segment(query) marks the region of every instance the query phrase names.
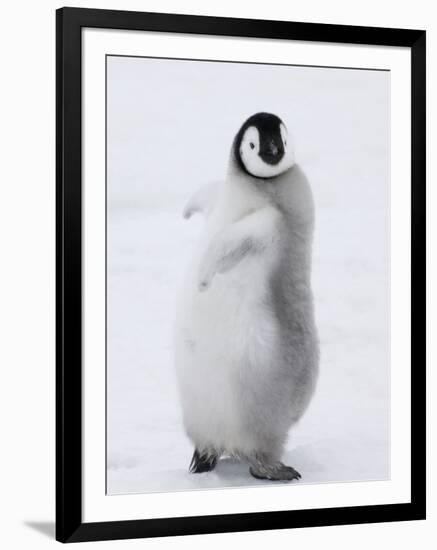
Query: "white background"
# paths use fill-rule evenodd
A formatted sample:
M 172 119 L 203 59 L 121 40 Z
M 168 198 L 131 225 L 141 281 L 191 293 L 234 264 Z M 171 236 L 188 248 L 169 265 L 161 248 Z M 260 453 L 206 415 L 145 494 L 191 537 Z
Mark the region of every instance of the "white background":
M 187 473 L 193 447 L 184 433 L 175 379 L 172 339 L 176 295 L 205 224 L 199 215 L 187 223 L 180 214 L 189 197 L 206 182 L 225 177 L 232 136 L 248 115 L 263 109 L 273 111 L 284 119 L 294 137 L 297 161 L 307 173 L 315 199 L 316 219 L 312 277 L 321 350 L 320 375 L 316 394 L 304 418 L 292 429 L 284 458 L 302 474 L 302 483 L 390 479 L 390 290 L 396 300 L 395 285 L 390 285 L 390 164 L 390 72 L 308 67 L 292 67 L 117 57 L 108 57 L 108 358 L 108 494 L 177 490 L 250 485 L 267 486 L 265 481 L 254 482 L 245 465 L 229 459 L 220 461 L 215 471 L 197 477 Z M 409 195 L 409 177 L 403 181 L 393 173 L 397 185 L 393 196 Z M 396 200 L 403 228 L 411 206 Z M 88 232 L 97 225 L 96 209 L 89 206 Z M 402 383 L 394 376 L 392 392 L 402 391 Z M 91 163 L 99 157 L 90 148 L 86 154 Z M 91 346 L 97 345 L 94 331 L 89 326 Z M 102 287 L 99 278 L 96 291 L 88 290 L 89 299 Z M 408 447 L 403 421 L 401 441 Z M 251 494 L 265 503 L 266 494 Z M 88 181 L 96 188 L 98 181 L 91 175 Z M 403 238 L 402 257 L 408 263 Z M 381 62 L 382 53 L 368 63 Z M 407 397 L 401 392 L 403 412 Z M 293 49 L 288 59 L 298 59 Z M 409 455 L 408 449 L 393 454 Z M 91 263 L 92 274 L 100 271 Z M 394 375 L 402 365 L 395 363 Z M 399 238 L 394 221 L 393 234 Z
M 2 478 L 1 542 L 7 548 L 45 548 L 56 543 L 46 535 L 54 518 L 54 190 L 54 97 L 55 85 L 54 62 L 54 9 L 62 4 L 54 2 L 42 4 L 22 2 L 3 12 L 2 52 L 1 119 L 3 153 L 1 165 L 2 198 L 0 209 L 2 263 L 1 316 L 3 333 L 0 362 L 1 366 Z M 332 23 L 428 28 L 428 60 L 435 60 L 435 28 L 428 3 L 419 1 L 405 7 L 394 1 L 383 3 L 371 0 L 362 3 L 309 1 L 301 5 L 276 2 L 208 2 L 208 10 L 199 2 L 162 1 L 158 2 L 109 2 L 88 4 L 77 1 L 76 6 L 134 9 L 230 16 L 271 18 Z M 100 543 L 104 547 L 149 547 L 216 548 L 229 544 L 274 545 L 279 548 L 304 546 L 310 548 L 331 544 L 338 548 L 367 548 L 369 544 L 407 548 L 419 544 L 423 548 L 432 548 L 431 535 L 435 534 L 433 504 L 431 499 L 428 522 L 363 526 L 330 527 L 321 529 L 191 537 L 161 540 Z M 429 96 L 437 94 L 435 69 L 429 76 Z M 435 106 L 428 106 L 429 126 L 435 119 Z M 429 181 L 434 180 L 435 170 L 429 154 Z M 434 273 L 434 258 L 430 258 L 430 281 Z M 435 198 L 431 188 L 427 204 L 432 205 Z M 435 406 L 429 422 L 435 419 Z M 430 236 L 437 228 L 431 227 Z
M 404 250 L 409 248 L 408 224 L 405 224 L 405 217 L 409 218 L 409 182 L 405 175 L 409 173 L 409 124 L 404 115 L 409 109 L 408 92 L 410 86 L 408 76 L 405 82 L 405 65 L 404 54 L 409 60 L 409 52 L 404 49 L 363 47 L 334 44 L 328 45 L 272 41 L 259 46 L 260 41 L 252 42 L 241 39 L 204 37 L 187 38 L 155 35 L 144 33 L 92 30 L 85 31 L 84 98 L 85 117 L 84 134 L 84 224 L 88 229 L 85 234 L 84 279 L 85 300 L 84 305 L 84 469 L 84 516 L 87 521 L 102 521 L 143 517 L 145 510 L 154 517 L 163 517 L 175 515 L 195 515 L 209 513 L 241 512 L 241 510 L 280 509 L 299 507 L 313 507 L 316 500 L 321 505 L 349 505 L 366 503 L 387 502 L 405 501 L 405 496 L 395 490 L 408 485 L 409 465 L 402 462 L 409 459 L 408 436 L 408 401 L 402 394 L 402 389 L 409 386 L 402 373 L 409 373 L 408 362 L 409 321 L 408 302 L 408 277 L 397 277 L 391 281 L 392 300 L 393 304 L 391 315 L 391 337 L 404 344 L 392 350 L 392 360 L 396 367 L 392 369 L 391 384 L 391 408 L 393 420 L 391 428 L 391 447 L 393 460 L 391 466 L 391 480 L 386 482 L 344 483 L 310 484 L 300 483 L 296 486 L 265 486 L 249 491 L 242 489 L 233 489 L 231 501 L 228 497 L 229 492 L 220 490 L 145 494 L 133 496 L 104 497 L 104 472 L 101 466 L 104 461 L 104 354 L 105 349 L 104 332 L 104 310 L 105 294 L 101 282 L 104 278 L 105 269 L 104 254 L 104 163 L 104 105 L 101 100 L 104 93 L 104 56 L 106 52 L 130 54 L 134 52 L 139 54 L 175 56 L 180 55 L 186 58 L 194 58 L 200 50 L 208 58 L 210 54 L 215 58 L 218 52 L 227 59 L 236 59 L 265 60 L 286 63 L 291 59 L 302 65 L 312 65 L 316 63 L 332 63 L 338 66 L 349 66 L 357 61 L 359 55 L 360 66 L 375 67 L 391 67 L 390 79 L 393 91 L 407 87 L 407 93 L 395 93 L 391 100 L 391 115 L 393 119 L 391 125 L 391 157 L 399 159 L 395 166 L 391 166 L 391 176 L 396 183 L 396 193 L 392 196 L 391 213 L 393 232 L 396 236 L 392 243 L 391 258 L 391 268 L 398 273 L 406 274 L 409 269 L 408 256 Z M 323 138 L 323 122 L 328 116 L 321 107 L 328 102 L 332 111 L 338 101 L 338 93 L 334 93 L 329 102 L 329 85 L 326 92 L 315 101 L 310 119 L 306 124 L 298 123 L 301 114 L 297 117 L 292 105 L 301 103 L 302 99 L 296 96 L 296 90 L 290 91 L 289 98 L 283 105 L 285 118 L 288 111 L 299 139 L 298 157 L 308 171 L 314 190 L 319 223 L 323 229 L 315 234 L 314 257 L 323 264 L 322 252 L 329 252 L 325 259 L 330 263 L 336 255 L 331 252 L 338 247 L 329 241 L 324 245 L 320 243 L 319 234 L 323 233 L 323 238 L 329 237 L 334 227 L 339 230 L 338 222 L 323 224 L 324 215 L 332 210 L 327 205 L 331 204 L 338 190 L 344 199 L 351 193 L 351 181 L 360 182 L 359 189 L 360 201 L 364 202 L 367 194 L 374 196 L 369 179 L 377 178 L 378 172 L 385 173 L 381 166 L 372 174 L 372 165 L 375 169 L 375 160 L 371 161 L 368 154 L 361 156 L 365 147 L 370 153 L 378 142 L 373 136 L 366 135 L 371 128 L 365 129 L 367 124 L 358 123 L 361 131 L 357 137 L 354 125 L 344 127 L 345 114 L 357 124 L 356 115 L 351 113 L 346 107 L 350 102 L 343 98 L 344 109 L 339 109 L 336 119 L 327 124 L 328 127 L 336 126 L 336 141 L 338 141 L 338 150 L 329 148 L 325 142 L 332 137 L 330 133 L 317 144 L 316 138 L 312 136 L 317 130 L 320 134 L 319 138 Z M 325 332 L 324 322 L 320 324 L 322 345 L 323 369 L 326 374 L 334 370 L 333 362 L 353 370 L 353 360 L 344 362 L 339 356 L 333 357 L 324 343 L 333 326 L 333 319 L 338 313 L 343 294 L 348 294 L 351 281 L 358 282 L 362 279 L 350 271 L 355 262 L 349 267 L 343 265 L 340 269 L 350 272 L 339 293 L 338 289 L 330 288 L 327 293 L 338 296 L 332 307 L 335 311 L 334 316 L 330 311 L 328 299 L 326 299 L 327 309 L 321 307 L 317 314 L 328 321 Z M 314 439 L 319 447 L 314 451 L 313 456 L 332 467 L 335 462 L 332 451 L 326 456 L 326 446 L 320 447 L 320 440 L 334 436 L 332 430 L 334 424 L 325 421 L 327 430 Z M 339 432 L 342 438 L 346 435 L 349 444 L 336 443 L 342 450 L 343 461 L 348 463 L 350 468 L 351 461 L 347 455 L 353 453 L 352 446 L 360 454 L 366 453 L 368 459 L 377 462 L 378 459 L 362 449 L 362 441 L 358 445 L 350 439 L 351 435 L 343 428 Z M 356 431 L 361 431 L 362 439 L 366 439 L 356 415 L 360 408 L 355 406 L 361 402 L 363 413 L 367 407 L 366 401 L 357 397 L 353 404 L 343 402 L 339 407 L 350 412 L 348 416 L 355 417 Z M 124 249 L 124 256 L 130 256 L 137 246 L 132 243 L 141 243 L 141 235 L 144 235 L 143 246 L 147 244 L 147 228 L 137 228 L 134 239 L 130 235 Z M 355 225 L 349 220 L 347 228 L 340 229 L 350 237 L 355 233 L 362 234 L 362 226 L 375 225 L 375 220 L 366 220 L 361 213 L 355 214 L 362 224 Z M 139 167 L 137 160 L 132 159 L 127 170 L 124 166 L 121 171 L 126 186 Z M 343 236 L 335 236 L 333 239 L 341 243 L 339 260 L 350 253 L 351 244 L 346 244 Z M 156 186 L 161 185 L 162 191 L 157 196 L 161 197 L 165 187 L 161 181 L 165 173 L 160 166 L 152 178 Z M 127 347 L 129 351 L 129 368 L 133 366 L 137 344 L 130 342 Z M 373 199 L 371 208 L 365 208 L 375 214 L 384 203 L 380 196 Z M 111 149 L 109 166 L 112 172 L 114 158 L 120 157 L 121 151 L 113 151 L 112 136 L 108 143 Z M 369 99 L 356 97 L 353 106 L 353 113 L 357 103 L 364 110 Z M 140 352 L 140 360 L 148 360 L 153 354 L 153 348 Z M 368 331 L 362 317 L 355 331 L 360 334 Z M 138 462 L 139 467 L 146 466 L 146 471 L 151 470 L 150 463 L 143 455 Z M 344 337 L 340 346 L 343 350 L 348 348 L 345 327 L 340 327 Z M 315 268 L 313 273 L 314 287 L 318 289 L 320 282 L 318 275 L 319 269 Z M 111 322 L 108 326 L 111 346 L 117 341 L 118 336 L 112 333 Z M 134 188 L 137 194 L 144 186 L 140 180 L 148 178 L 144 173 Z M 352 296 L 358 295 L 362 297 L 364 290 L 361 284 L 352 291 Z M 352 328 L 357 318 L 357 312 L 344 311 L 343 315 L 353 318 Z M 298 465 L 308 480 L 308 460 L 305 466 L 301 461 Z M 132 199 L 132 193 L 124 193 L 123 204 L 128 206 Z M 361 255 L 358 262 L 361 266 L 366 257 L 364 246 L 360 243 Z M 318 158 L 322 155 L 326 173 L 320 169 L 320 163 L 314 162 L 314 158 Z M 374 126 L 384 125 L 385 116 L 380 112 L 380 120 L 372 122 Z M 134 144 L 127 144 L 128 148 L 136 149 L 141 140 L 139 135 Z M 148 202 L 145 197 L 136 196 L 136 202 L 143 202 L 142 209 Z M 308 436 L 311 431 L 303 426 L 309 416 L 305 415 L 305 421 L 299 426 Z M 368 444 L 375 450 L 375 429 Z M 145 427 L 143 422 L 137 433 L 136 439 L 140 439 Z M 374 270 L 369 270 L 369 261 L 365 260 L 366 278 Z M 143 277 L 145 278 L 155 271 L 156 261 L 154 267 L 147 270 Z M 323 418 L 332 420 L 331 412 L 323 411 Z M 135 102 L 135 85 L 129 93 L 132 101 Z M 351 93 L 354 87 L 349 82 L 343 86 Z M 163 357 L 162 349 L 166 347 L 164 340 L 159 349 L 159 358 Z M 136 315 L 135 326 L 137 330 L 141 325 L 141 320 Z M 350 136 L 349 143 L 344 143 L 342 137 L 345 133 Z M 191 88 L 182 96 L 191 98 L 193 93 Z M 361 367 L 371 375 L 372 371 L 367 364 Z M 341 71 L 350 79 L 354 71 Z M 305 103 L 313 97 L 313 91 L 305 96 Z M 348 379 L 349 373 L 343 372 L 340 376 L 342 380 Z M 323 395 L 323 384 L 319 383 L 318 395 Z M 166 482 L 171 481 L 173 475 L 166 473 L 165 478 Z M 317 120 L 321 123 L 311 132 L 311 127 Z M 177 271 L 176 267 L 171 266 L 163 272 Z M 367 73 L 359 70 L 359 78 L 363 79 Z M 374 97 L 369 102 L 377 104 L 381 100 Z M 336 398 L 337 406 L 343 398 L 340 391 L 340 396 Z M 174 182 L 168 182 L 167 187 L 175 189 Z M 322 276 L 322 289 L 327 285 L 324 279 L 329 279 Z M 128 306 L 132 316 L 137 308 Z M 139 129 L 141 136 L 145 126 L 140 123 Z M 251 102 L 257 101 L 256 94 L 252 93 Z M 159 135 L 151 127 L 155 139 L 159 139 Z M 181 180 L 178 172 L 171 180 Z M 129 220 L 136 218 L 133 212 L 129 212 Z M 151 319 L 142 321 L 148 327 L 151 323 Z M 372 348 L 366 343 L 366 356 Z M 360 145 L 355 152 L 353 145 L 359 141 Z M 110 417 L 114 417 L 111 404 L 109 408 Z M 112 205 L 114 196 L 111 191 L 109 198 Z M 345 392 L 346 396 L 352 392 L 356 392 L 355 388 Z M 176 120 L 172 125 L 172 130 L 178 127 Z M 356 252 L 352 243 L 352 256 L 355 257 Z M 113 178 L 111 174 L 109 185 L 112 189 Z M 110 210 L 110 222 L 114 211 L 112 206 Z M 145 251 L 141 256 L 146 259 L 149 254 Z M 371 89 L 366 82 L 366 89 L 371 95 Z M 172 133 L 172 140 L 177 136 L 177 130 Z M 344 414 L 339 419 L 344 427 Z M 131 283 L 133 287 L 139 288 L 136 281 Z M 138 389 L 142 386 L 139 379 L 136 383 Z M 192 228 L 191 224 L 182 224 L 186 228 Z M 137 297 L 136 302 L 141 303 L 143 298 Z M 371 323 L 371 331 L 375 330 L 375 324 Z M 328 392 L 332 394 L 332 387 L 328 385 Z M 129 444 L 125 444 L 125 451 L 129 451 Z M 148 170 L 152 167 L 153 163 L 147 163 Z M 406 120 L 408 125 L 402 126 L 401 122 Z M 350 198 L 345 202 L 356 204 Z M 380 152 L 384 158 L 384 145 Z M 108 284 L 112 289 L 112 276 Z M 187 67 L 183 75 L 189 75 Z M 127 114 L 124 118 L 126 122 L 130 118 Z M 321 423 L 316 421 L 317 431 Z M 174 443 L 177 438 L 172 435 L 171 438 Z M 225 87 L 223 94 L 230 93 Z M 111 122 L 110 136 L 114 127 Z M 373 356 L 370 361 L 374 362 L 377 357 Z M 164 320 L 160 320 L 160 325 L 165 325 Z M 166 201 L 166 207 L 170 207 L 170 202 Z M 160 446 L 153 441 L 154 448 Z M 150 447 L 146 453 L 150 458 Z M 156 216 L 157 207 L 152 210 Z M 402 319 L 407 320 L 406 324 L 401 323 Z M 252 105 L 252 109 L 262 108 Z M 203 132 L 203 124 L 198 131 Z M 146 301 L 150 308 L 150 298 Z M 112 236 L 111 226 L 108 234 Z M 381 145 L 385 142 L 382 135 Z M 178 183 L 177 190 L 183 185 Z M 371 254 L 372 262 L 375 250 Z M 314 458 L 310 468 L 314 467 Z M 344 499 L 348 492 L 350 497 Z M 232 102 L 235 108 L 236 99 Z M 347 172 L 348 166 L 350 170 L 349 176 Z M 137 112 L 143 107 L 138 106 Z M 133 273 L 131 266 L 128 271 Z M 127 87 L 133 87 L 126 82 Z M 130 135 L 124 132 L 126 138 Z M 207 169 L 213 168 L 213 163 Z M 343 212 L 341 218 L 346 218 Z M 129 397 L 130 405 L 133 400 Z M 112 105 L 111 93 L 109 97 Z M 178 466 L 182 460 L 180 456 Z M 112 262 L 112 253 L 109 258 Z M 277 97 L 279 103 L 280 94 Z M 380 233 L 384 233 L 383 227 Z M 313 411 L 317 408 L 312 406 Z

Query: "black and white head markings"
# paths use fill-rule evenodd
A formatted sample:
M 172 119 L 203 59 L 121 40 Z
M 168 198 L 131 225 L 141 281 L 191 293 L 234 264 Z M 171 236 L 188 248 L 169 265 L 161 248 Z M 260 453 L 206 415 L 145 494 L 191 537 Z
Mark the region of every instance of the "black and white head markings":
M 235 137 L 233 148 L 235 159 L 242 170 L 253 177 L 264 179 L 276 177 L 290 168 L 294 163 L 294 155 L 286 126 L 279 117 L 273 114 L 261 112 L 253 115 L 245 121 Z

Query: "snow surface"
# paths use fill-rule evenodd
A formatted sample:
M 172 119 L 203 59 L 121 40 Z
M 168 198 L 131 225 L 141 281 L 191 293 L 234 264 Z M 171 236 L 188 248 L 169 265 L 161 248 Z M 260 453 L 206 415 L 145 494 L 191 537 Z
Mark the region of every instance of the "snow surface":
M 109 57 L 108 62 L 108 194 L 107 439 L 107 488 L 109 494 L 268 484 L 250 477 L 247 466 L 229 458 L 222 459 L 214 472 L 194 476 L 186 471 L 193 450 L 183 431 L 172 357 L 172 332 L 176 294 L 204 223 L 199 216 L 185 222 L 180 214 L 187 199 L 201 184 L 224 177 L 231 141 L 243 120 L 261 109 L 279 114 L 294 136 L 297 160 L 309 176 L 316 202 L 316 226 L 313 260 L 313 284 L 321 349 L 320 377 L 315 397 L 300 424 L 291 432 L 284 460 L 302 473 L 302 483 L 387 479 L 390 475 L 389 414 L 390 354 L 389 339 L 389 72 Z

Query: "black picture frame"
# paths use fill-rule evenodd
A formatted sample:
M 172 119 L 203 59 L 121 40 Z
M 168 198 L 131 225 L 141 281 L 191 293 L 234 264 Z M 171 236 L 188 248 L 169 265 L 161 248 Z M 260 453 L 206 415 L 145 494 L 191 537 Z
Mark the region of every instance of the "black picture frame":
M 425 62 L 426 35 L 424 30 L 413 30 L 226 18 L 74 8 L 60 8 L 56 14 L 56 116 L 57 151 L 56 156 L 57 199 L 56 252 L 57 290 L 56 301 L 56 539 L 62 542 L 69 542 L 227 532 L 425 519 L 425 473 L 426 469 L 425 438 L 426 415 L 425 402 L 425 187 Z M 411 186 L 412 200 L 411 223 L 412 242 L 411 259 L 412 280 L 411 387 L 412 410 L 411 429 L 411 503 L 394 504 L 192 517 L 82 523 L 82 392 L 82 295 L 81 132 L 82 128 L 81 91 L 81 30 L 85 27 L 275 39 L 406 47 L 411 49 Z

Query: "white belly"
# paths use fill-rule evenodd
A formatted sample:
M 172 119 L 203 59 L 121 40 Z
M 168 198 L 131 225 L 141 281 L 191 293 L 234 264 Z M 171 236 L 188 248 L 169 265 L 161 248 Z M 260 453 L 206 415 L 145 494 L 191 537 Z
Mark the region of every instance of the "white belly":
M 188 434 L 197 446 L 216 445 L 227 451 L 251 452 L 254 442 L 242 425 L 244 416 L 242 408 L 247 406 L 241 393 L 247 379 L 252 387 L 258 378 L 260 385 L 267 374 L 265 366 L 272 363 L 271 358 L 278 346 L 279 328 L 271 310 L 268 306 L 269 277 L 275 252 L 273 250 L 263 255 L 246 258 L 230 272 L 215 277 L 209 289 L 203 293 L 198 290 L 198 271 L 196 265 L 189 276 L 181 297 L 176 326 L 176 362 L 185 426 Z

